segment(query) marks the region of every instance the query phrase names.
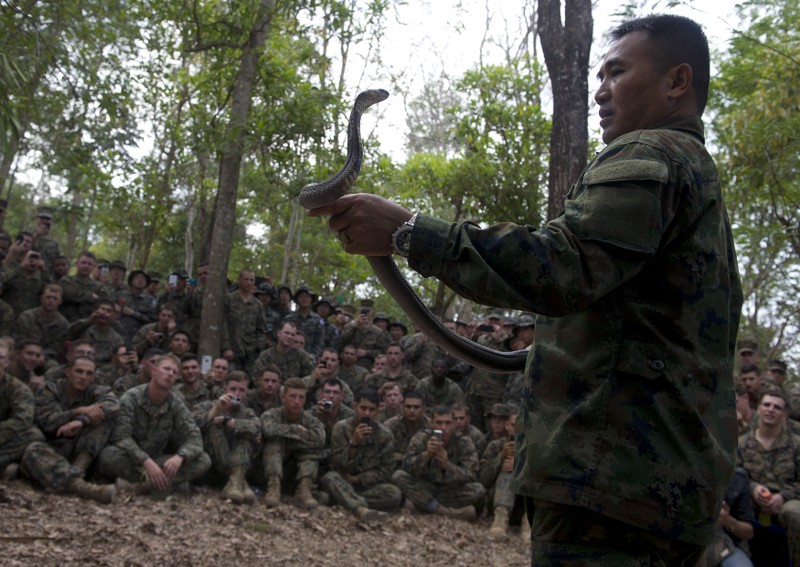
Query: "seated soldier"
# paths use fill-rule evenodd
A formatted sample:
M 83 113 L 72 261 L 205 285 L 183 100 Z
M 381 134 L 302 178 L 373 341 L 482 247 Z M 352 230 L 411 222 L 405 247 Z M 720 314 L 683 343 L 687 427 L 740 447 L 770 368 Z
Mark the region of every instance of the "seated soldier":
M 95 363 L 87 358 L 76 358 L 67 365 L 66 379 L 58 382 L 46 382 L 36 395 L 36 422 L 47 439 L 42 442 L 33 442 L 26 449 L 21 462 L 20 470 L 24 475 L 37 481 L 47 489 L 60 493 L 70 493 L 105 503 L 112 502 L 116 494 L 115 485 L 98 485 L 84 481 L 88 468 L 108 442 L 111 432 L 113 420 L 119 410 L 119 401 L 108 386 L 94 384 L 95 372 Z
M 78 357 L 83 357 L 88 358 L 93 361 L 95 360 L 95 351 L 93 343 L 89 340 L 78 340 L 70 343 L 66 353 L 66 363 L 48 368 L 44 377 L 44 381 L 56 381 L 66 379 L 66 365 L 72 360 Z
M 396 416 L 402 414 L 403 392 L 399 385 L 389 380 L 382 385 L 378 392 L 381 403 L 376 417 L 376 421 L 383 423 Z
M 514 468 L 516 409 L 512 409 L 512 413 L 505 422 L 506 438 L 494 440 L 488 444 L 481 457 L 479 476 L 481 482 L 487 491 L 489 505 L 493 507 L 494 517 L 493 523 L 490 529 L 490 534 L 494 536 L 502 536 L 506 534 L 510 514 L 516 505 L 521 510 L 524 506 L 522 497 L 515 494 L 511 487 Z M 527 542 L 530 538 L 530 528 L 527 518 L 523 518 L 521 524 L 521 538 Z
M 138 369 L 138 356 L 135 350 L 128 345 L 120 345 L 115 351 L 110 364 L 103 369 L 97 372 L 95 378 L 95 383 L 112 387 L 117 380 L 134 372 Z
M 479 455 L 483 453 L 490 442 L 497 440 L 504 440 L 507 438 L 506 427 L 506 423 L 512 413 L 512 409 L 509 405 L 502 403 L 495 403 L 486 415 L 488 424 L 488 430 L 476 445 Z
M 14 338 L 35 338 L 39 340 L 44 350 L 50 350 L 54 352 L 57 359 L 61 360 L 64 350 L 64 345 L 69 322 L 58 310 L 62 300 L 62 288 L 57 284 L 49 284 L 44 287 L 39 300 L 39 306 L 24 311 L 18 316 L 14 330 Z
M 45 381 L 44 353 L 40 342 L 36 339 L 23 339 L 15 342 L 13 357 L 9 364 L 6 368 L 6 372 L 15 377 L 27 385 L 34 394 Z
M 197 355 L 190 353 L 181 357 L 181 374 L 182 382 L 175 387 L 176 394 L 181 397 L 189 409 L 193 410 L 196 405 L 211 399 L 210 392 L 202 378 L 200 364 Z
M 205 377 L 206 385 L 210 392 L 210 399 L 217 399 L 223 392 L 225 379 L 231 370 L 229 361 L 223 357 L 218 357 L 213 360 L 210 368 Z
M 261 352 L 253 365 L 252 370 L 253 375 L 260 375 L 263 368 L 270 364 L 278 366 L 281 370 L 284 380 L 291 377 L 303 377 L 311 374 L 314 368 L 314 360 L 305 351 L 297 350 L 294 345 L 294 340 L 297 328 L 294 323 L 284 321 L 277 333 L 277 341 L 275 345 Z
M 95 362 L 99 368 L 110 364 L 117 348 L 124 345 L 124 337 L 115 329 L 116 317 L 116 307 L 113 301 L 107 298 L 96 299 L 93 310 L 88 318 L 78 320 L 71 323 L 67 332 L 67 339 L 72 340 L 82 339 L 92 341 L 95 348 Z
M 174 487 L 188 492 L 188 482 L 205 475 L 211 464 L 209 456 L 204 452 L 201 433 L 185 403 L 171 391 L 179 375 L 179 362 L 173 355 L 163 355 L 155 360 L 150 381 L 129 390 L 122 395 L 120 402 L 121 411 L 109 445 L 101 452 L 98 464 L 99 471 L 107 477 L 122 479 L 121 486 L 126 486 L 126 481 L 134 483 L 133 489 L 139 492 L 153 492 L 159 495 L 168 494 Z
M 340 366 L 338 352 L 332 348 L 325 348 L 317 358 L 316 365 L 309 375 L 302 377 L 307 387 L 307 407 L 311 407 L 319 401 L 319 392 L 324 382 L 330 378 L 338 378 L 338 373 Z M 353 405 L 353 392 L 347 384 L 342 380 L 343 403 L 349 407 Z
M 295 497 L 302 508 L 314 508 L 319 505 L 312 493 L 313 484 L 318 474 L 319 461 L 324 458 L 325 427 L 313 414 L 311 410 L 304 410 L 306 394 L 306 387 L 301 378 L 293 377 L 286 380 L 281 390 L 281 406 L 267 411 L 261 416 L 263 447 L 263 459 L 264 473 L 267 480 L 267 491 L 265 502 L 268 507 L 277 506 L 280 502 L 282 481 L 290 470 L 295 470 L 296 486 Z
M 431 427 L 416 434 L 411 440 L 402 462 L 402 468 L 394 473 L 392 480 L 402 491 L 418 512 L 433 513 L 472 521 L 476 519 L 485 499 L 485 489 L 478 480 L 479 461 L 475 447 L 471 440 L 455 433 L 452 410 L 446 406 L 438 406 L 432 409 Z
M 9 361 L 9 348 L 7 344 L 0 342 L 0 471 L 5 480 L 17 477 L 18 464 L 27 446 L 32 442 L 45 440 L 42 432 L 34 426 L 35 404 L 34 395 L 28 386 L 5 371 Z
M 468 407 L 462 403 L 452 405 L 451 409 L 453 410 L 456 431 L 462 435 L 470 437 L 477 448 L 485 434 L 478 428 L 471 424 L 471 418 Z
M 396 466 L 400 466 L 403 457 L 408 447 L 408 445 L 412 437 L 429 426 L 429 419 L 425 414 L 425 405 L 420 395 L 416 391 L 406 393 L 403 402 L 401 414 L 389 419 L 385 425 L 393 435 L 395 452 L 395 458 Z
M 389 512 L 396 510 L 402 502 L 402 493 L 398 487 L 390 483 L 395 466 L 393 442 L 391 433 L 374 419 L 378 408 L 378 394 L 373 390 L 360 390 L 355 396 L 354 411 L 355 415 L 351 418 L 338 422 L 333 429 L 331 448 L 329 459 L 331 470 L 322 477 L 320 484 L 330 496 L 333 503 L 342 505 L 362 520 L 380 520 Z
M 432 362 L 430 375 L 420 380 L 417 385 L 416 390 L 422 397 L 427 407 L 434 407 L 438 405 L 444 405 L 451 406 L 464 401 L 464 395 L 462 390 L 454 381 L 447 377 L 450 370 L 450 364 L 448 358 L 443 356 L 436 356 Z
M 256 416 L 260 417 L 265 411 L 280 406 L 281 369 L 275 365 L 270 364 L 265 366 L 256 380 L 256 388 L 250 389 L 247 393 L 245 404 L 253 410 Z
M 354 392 L 365 387 L 365 381 L 370 372 L 367 369 L 357 363 L 358 360 L 357 351 L 354 345 L 350 344 L 341 347 L 339 354 L 340 365 L 338 369 L 337 377 L 347 384 L 350 388 Z
M 168 352 L 176 356 L 178 360 L 181 360 L 183 356 L 189 353 L 191 347 L 192 339 L 188 332 L 181 329 L 177 330 L 170 336 L 168 344 Z
M 121 397 L 126 391 L 136 386 L 148 383 L 150 380 L 157 361 L 165 354 L 162 350 L 153 348 L 146 351 L 137 370 L 118 379 L 113 384 L 112 388 L 117 397 Z
M 223 498 L 229 499 L 235 503 L 253 504 L 255 497 L 245 478 L 253 462 L 253 457 L 261 427 L 260 419 L 251 408 L 243 405 L 249 379 L 243 371 L 232 371 L 227 376 L 224 385 L 225 393 L 215 401 L 203 401 L 195 406 L 193 413 L 202 433 L 206 450 L 209 454 L 214 470 L 229 480 L 222 491 Z
M 366 387 L 378 390 L 385 382 L 390 381 L 394 382 L 400 386 L 403 392 L 411 391 L 415 389 L 419 378 L 411 372 L 408 368 L 404 366 L 404 352 L 400 343 L 393 342 L 388 345 L 385 354 L 386 365 L 379 371 L 369 375 L 365 381 Z
M 353 417 L 354 413 L 351 408 L 343 404 L 344 393 L 343 390 L 344 385 L 342 381 L 334 377 L 326 380 L 322 385 L 319 398 L 314 409 L 314 414 L 316 418 L 322 422 L 325 428 L 326 436 L 326 447 L 330 448 L 332 432 L 337 422 Z
M 139 328 L 133 339 L 133 344 L 140 356 L 143 356 L 146 351 L 153 348 L 159 349 L 165 352 L 168 351 L 169 338 L 177 328 L 178 307 L 171 303 L 164 303 L 158 309 L 157 319 L 155 322 L 146 324 Z

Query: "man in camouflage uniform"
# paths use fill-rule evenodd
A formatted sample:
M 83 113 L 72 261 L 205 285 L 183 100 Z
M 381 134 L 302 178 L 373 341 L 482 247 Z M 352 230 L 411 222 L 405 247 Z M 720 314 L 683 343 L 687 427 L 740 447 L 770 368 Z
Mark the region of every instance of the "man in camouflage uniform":
M 116 494 L 114 485 L 98 485 L 84 481 L 88 468 L 108 442 L 114 418 L 119 410 L 119 403 L 109 387 L 94 384 L 95 363 L 87 358 L 77 358 L 68 365 L 65 380 L 57 382 L 46 382 L 36 395 L 36 423 L 46 436 L 46 441 L 30 443 L 22 458 L 20 469 L 26 476 L 35 480 L 48 489 L 60 493 L 69 493 L 106 503 L 112 502 Z
M 471 300 L 537 313 L 536 340 L 529 356 L 515 468 L 515 489 L 534 499 L 532 562 L 546 566 L 568 562 L 613 565 L 630 563 L 698 561 L 713 534 L 720 503 L 733 470 L 736 433 L 732 380 L 733 358 L 742 300 L 734 247 L 716 166 L 704 146 L 703 115 L 709 81 L 708 45 L 700 26 L 685 17 L 654 15 L 624 23 L 612 31 L 609 51 L 601 63 L 596 96 L 606 148 L 595 157 L 571 187 L 562 214 L 541 228 L 503 223 L 483 229 L 473 222 L 451 223 L 409 211 L 375 195 L 351 194 L 310 212 L 314 215 L 332 215 L 329 222 L 348 252 L 381 257 L 395 251 L 408 257 L 409 265 L 426 277 L 435 276 Z
M 325 444 L 326 448 L 330 448 L 332 439 L 332 433 L 335 425 L 339 422 L 353 417 L 354 413 L 351 408 L 343 403 L 344 399 L 344 385 L 342 381 L 335 377 L 329 377 L 322 385 L 319 391 L 319 398 L 316 403 L 314 410 L 315 417 L 323 423 L 325 430 Z
M 238 288 L 227 295 L 225 309 L 225 319 L 222 354 L 227 359 L 235 362 L 239 369 L 250 372 L 253 364 L 258 357 L 260 352 L 266 347 L 266 321 L 262 304 L 253 293 L 255 286 L 255 273 L 251 270 L 245 269 L 240 271 L 238 278 Z
M 394 473 L 392 480 L 402 491 L 418 512 L 433 513 L 474 521 L 482 508 L 486 490 L 478 481 L 479 458 L 474 445 L 469 438 L 458 435 L 455 431 L 452 409 L 445 406 L 436 406 L 431 413 L 431 428 L 418 432 L 411 440 L 403 457 L 402 468 Z
M 330 496 L 333 503 L 340 504 L 363 520 L 380 520 L 389 512 L 399 509 L 403 496 L 398 487 L 389 483 L 395 467 L 393 440 L 391 433 L 375 420 L 379 403 L 377 392 L 373 390 L 361 390 L 356 395 L 354 405 L 355 415 L 351 418 L 338 422 L 333 430 L 329 462 L 331 470 L 322 477 L 320 484 Z
M 42 206 L 38 209 L 36 221 L 36 227 L 33 231 L 32 249 L 42 254 L 45 268 L 48 274 L 52 271 L 54 263 L 56 257 L 61 256 L 61 250 L 58 241 L 50 234 L 53 221 L 52 208 Z
M 394 440 L 395 458 L 396 466 L 400 466 L 411 439 L 419 432 L 429 427 L 430 423 L 428 417 L 425 413 L 425 404 L 419 392 L 411 391 L 404 396 L 401 413 L 391 418 L 384 423 L 385 427 L 391 432 Z
M 156 362 L 159 358 L 165 354 L 161 349 L 150 349 L 145 352 L 137 369 L 118 379 L 112 384 L 112 388 L 116 396 L 120 397 L 126 392 L 136 386 L 148 383 L 152 377 L 152 373 L 155 368 Z
M 279 367 L 285 379 L 292 377 L 302 377 L 311 373 L 314 367 L 313 361 L 305 353 L 294 348 L 292 343 L 296 330 L 295 324 L 290 322 L 284 322 L 277 333 L 277 342 L 275 346 L 261 352 L 252 369 L 252 375 L 260 375 L 262 369 L 269 364 L 273 364 Z
M 165 351 L 169 350 L 169 340 L 172 335 L 177 329 L 177 307 L 172 304 L 168 303 L 159 307 L 157 314 L 157 320 L 153 323 L 146 324 L 139 328 L 134 337 L 133 344 L 141 358 L 148 349 L 156 348 Z
M 466 403 L 470 410 L 474 425 L 480 429 L 487 430 L 486 417 L 493 405 L 501 401 L 506 389 L 507 383 L 510 377 L 508 373 L 499 373 L 480 368 L 473 368 L 465 390 Z M 501 351 L 510 351 L 506 341 L 508 337 L 503 330 L 502 319 L 489 323 L 485 323 L 478 326 L 479 332 L 476 342 L 489 348 Z M 481 331 L 483 326 L 491 326 L 493 331 Z
M 743 434 L 739 439 L 738 445 L 737 464 L 747 471 L 757 514 L 765 514 L 785 528 L 793 564 L 800 564 L 800 436 L 791 432 L 787 424 L 787 399 L 781 390 L 773 389 L 764 394 L 758 407 L 758 426 Z
M 76 264 L 76 274 L 72 276 L 66 275 L 58 282 L 61 286 L 63 291 L 63 301 L 60 308 L 62 313 L 70 322 L 89 317 L 93 311 L 96 301 L 101 298 L 113 299 L 113 291 L 103 283 L 91 277 L 97 263 L 96 257 L 91 251 L 82 251 L 78 257 Z
M 120 399 L 120 415 L 111 437 L 110 444 L 101 452 L 98 464 L 99 471 L 109 478 L 120 478 L 133 483 L 137 491 L 152 491 L 162 494 L 170 492 L 173 487 L 187 489 L 190 481 L 202 477 L 211 466 L 210 457 L 204 452 L 201 433 L 187 407 L 172 391 L 179 374 L 179 363 L 172 355 L 164 355 L 156 360 L 151 379 L 148 383 L 129 389 Z
M 35 338 L 39 340 L 45 350 L 52 352 L 55 357 L 60 360 L 64 352 L 64 345 L 69 322 L 58 310 L 62 300 L 62 288 L 57 284 L 47 284 L 41 292 L 39 306 L 22 312 L 17 319 L 14 335 L 17 338 Z
M 418 376 L 425 376 L 429 370 L 433 359 L 439 356 L 445 356 L 446 352 L 430 340 L 424 333 L 420 331 L 408 336 L 403 343 L 404 347 L 404 362 L 410 369 L 413 375 Z
M 338 328 L 328 320 L 331 315 L 333 315 L 336 304 L 333 298 L 329 297 L 322 297 L 314 304 L 314 310 L 316 314 L 320 316 L 323 328 L 323 348 L 330 348 L 339 349 L 339 344 L 340 334 Z
M 34 426 L 35 404 L 34 395 L 28 386 L 9 374 L 5 370 L 9 362 L 9 350 L 6 344 L 0 343 L 0 471 L 5 479 L 15 477 L 18 469 L 18 463 L 28 445 L 33 442 L 45 440 L 42 432 Z
M 371 370 L 376 356 L 385 352 L 389 342 L 387 333 L 371 322 L 372 300 L 362 300 L 360 313 L 357 319 L 346 326 L 342 331 L 340 345 L 344 346 L 351 345 L 356 348 L 357 363 L 368 370 Z
M 451 368 L 447 357 L 436 357 L 432 362 L 430 374 L 418 382 L 415 389 L 422 397 L 427 407 L 434 407 L 439 405 L 454 406 L 452 405 L 464 402 L 464 394 L 460 387 L 452 380 L 446 377 Z
M 390 343 L 386 349 L 386 367 L 379 372 L 368 375 L 365 381 L 365 387 L 378 391 L 384 383 L 388 381 L 392 381 L 400 386 L 404 393 L 415 389 L 419 378 L 403 365 L 404 359 L 404 352 L 400 343 Z
M 260 417 L 264 412 L 280 405 L 281 370 L 277 366 L 270 364 L 265 367 L 255 381 L 256 387 L 248 391 L 245 400 L 245 404 L 254 411 L 255 415 Z
M 341 347 L 339 354 L 339 358 L 340 364 L 336 375 L 351 388 L 350 389 L 354 392 L 365 387 L 366 379 L 369 374 L 368 370 L 357 363 L 358 358 L 355 346 L 351 345 L 346 345 Z
M 100 367 L 110 364 L 117 348 L 123 345 L 125 341 L 121 334 L 116 331 L 113 324 L 116 316 L 114 303 L 109 299 L 100 298 L 95 302 L 95 306 L 90 316 L 85 319 L 80 319 L 71 323 L 67 331 L 67 339 L 72 340 L 91 340 L 95 347 L 95 362 Z
M 304 410 L 306 393 L 306 388 L 301 379 L 293 377 L 286 380 L 281 391 L 281 406 L 267 411 L 261 416 L 264 474 L 267 480 L 267 492 L 264 501 L 269 508 L 280 504 L 282 480 L 286 478 L 290 470 L 295 469 L 296 488 L 295 497 L 302 508 L 314 508 L 319 505 L 312 493 L 313 484 L 318 474 L 319 461 L 325 458 L 324 446 L 325 442 L 325 426 L 312 414 L 311 410 Z
M 253 410 L 244 404 L 249 379 L 243 371 L 232 371 L 226 378 L 224 385 L 225 393 L 216 400 L 204 401 L 195 407 L 193 413 L 203 435 L 205 447 L 210 456 L 214 470 L 229 480 L 222 491 L 222 497 L 237 503 L 253 504 L 255 497 L 245 478 L 253 462 L 253 457 L 261 427 L 260 420 Z
M 254 294 L 261 303 L 263 307 L 265 323 L 266 343 L 266 348 L 274 346 L 276 342 L 276 333 L 280 326 L 282 317 L 272 306 L 272 302 L 275 296 L 275 290 L 271 283 L 265 281 L 258 285 L 258 287 L 254 290 Z
M 166 303 L 172 303 L 176 308 L 176 322 L 178 326 L 182 326 L 189 316 L 191 309 L 192 295 L 187 288 L 188 274 L 184 268 L 179 268 L 172 271 L 169 275 L 166 291 L 159 296 L 156 303 L 156 310 Z
M 296 325 L 297 330 L 305 336 L 305 344 L 304 349 L 314 356 L 318 356 L 325 347 L 325 323 L 321 317 L 311 308 L 316 299 L 316 295 L 312 293 L 307 285 L 301 285 L 296 291 L 293 298 L 297 306 L 297 310 L 283 320 L 290 321 Z
M 124 345 L 120 345 L 115 351 L 110 364 L 105 367 L 102 371 L 98 371 L 95 376 L 95 383 L 112 387 L 117 380 L 135 372 L 138 368 L 138 356 L 135 350 L 128 346 Z
M 192 411 L 196 405 L 211 400 L 210 391 L 202 377 L 200 363 L 197 355 L 190 353 L 181 357 L 181 374 L 182 382 L 175 387 L 175 393 L 182 398 L 187 407 Z
M 320 397 L 319 394 L 323 384 L 330 378 L 338 378 L 338 373 L 340 366 L 338 353 L 335 349 L 328 347 L 319 355 L 317 363 L 310 375 L 303 376 L 303 380 L 307 387 L 306 405 L 310 407 L 318 402 Z M 348 406 L 352 406 L 353 402 L 353 390 L 342 380 L 342 402 Z
M 127 343 L 131 344 L 138 330 L 144 325 L 154 322 L 156 318 L 156 314 L 152 299 L 146 292 L 150 279 L 144 270 L 138 269 L 130 272 L 127 279 L 127 288 L 116 293 L 116 300 L 120 307 L 120 313 L 119 322 L 123 329 L 122 333 Z
M 42 347 L 38 340 L 34 339 L 23 339 L 15 342 L 15 347 L 12 362 L 6 369 L 7 372 L 27 385 L 35 393 L 45 380 L 44 356 Z
M 45 273 L 41 253 L 30 249 L 25 255 L 19 266 L 2 269 L 2 299 L 13 308 L 16 316 L 29 309 L 39 306 L 41 293 L 49 280 Z
M 462 435 L 470 437 L 477 448 L 484 435 L 482 431 L 473 425 L 471 423 L 471 416 L 467 407 L 462 403 L 457 403 L 450 407 L 453 411 L 456 430 Z

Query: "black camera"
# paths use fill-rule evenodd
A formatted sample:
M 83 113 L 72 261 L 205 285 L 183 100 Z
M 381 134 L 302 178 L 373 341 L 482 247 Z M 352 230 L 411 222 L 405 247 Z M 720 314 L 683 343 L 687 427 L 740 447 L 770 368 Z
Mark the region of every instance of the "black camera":
M 324 400 L 323 403 L 323 407 L 324 411 L 331 411 L 333 404 L 332 400 Z

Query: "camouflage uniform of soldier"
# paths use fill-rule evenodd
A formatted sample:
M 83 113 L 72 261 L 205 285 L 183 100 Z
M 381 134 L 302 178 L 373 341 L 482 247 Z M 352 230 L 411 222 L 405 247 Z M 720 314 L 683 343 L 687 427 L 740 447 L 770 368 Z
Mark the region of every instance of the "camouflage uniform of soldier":
M 83 340 L 90 341 L 94 344 L 95 350 L 95 360 L 99 366 L 107 365 L 111 362 L 114 355 L 119 347 L 124 346 L 125 342 L 123 336 L 110 325 L 105 329 L 95 324 L 89 319 L 81 319 L 70 324 L 67 331 L 67 338 L 72 341 L 77 340 Z
M 350 387 L 351 391 L 355 392 L 366 387 L 366 379 L 369 375 L 369 371 L 365 368 L 357 364 L 347 366 L 340 364 L 337 373 L 337 377 Z
M 375 357 L 384 352 L 389 343 L 389 339 L 388 334 L 379 327 L 373 324 L 366 327 L 359 326 L 353 322 L 343 329 L 340 342 L 341 346 L 352 345 L 357 349 L 362 349 L 366 351 L 366 355 L 358 359 L 358 364 L 367 369 L 370 370 L 374 362 Z
M 371 422 L 372 434 L 357 446 L 352 444 L 353 434 L 356 426 L 355 417 L 337 423 L 333 430 L 329 462 L 331 470 L 322 477 L 320 484 L 331 497 L 333 503 L 342 505 L 351 512 L 360 513 L 360 517 L 367 518 L 367 509 L 390 512 L 399 508 L 403 497 L 399 488 L 390 482 L 395 466 L 394 448 L 392 435 L 386 428 L 376 421 Z M 356 486 L 345 477 L 355 477 L 357 482 Z
M 46 224 L 47 228 L 47 232 L 40 232 L 38 228 L 33 230 L 32 249 L 41 253 L 48 273 L 52 271 L 53 265 L 55 258 L 62 255 L 59 243 L 49 232 L 49 228 L 52 224 L 53 218 L 52 213 L 52 209 L 48 207 L 39 207 L 37 215 L 37 224 Z
M 405 356 L 404 363 L 410 366 L 412 373 L 416 376 L 427 376 L 434 358 L 447 355 L 447 353 L 437 345 L 431 341 L 422 332 L 418 332 L 405 338 L 403 344 Z
M 58 493 L 67 492 L 73 479 L 83 479 L 89 467 L 107 444 L 113 427 L 113 421 L 119 410 L 119 401 L 109 387 L 95 384 L 88 386 L 79 399 L 71 401 L 66 390 L 66 379 L 58 382 L 46 382 L 36 395 L 36 423 L 45 435 L 46 441 L 31 443 L 24 453 L 21 464 L 21 471 L 45 487 Z M 104 415 L 102 421 L 93 424 L 86 415 L 77 413 L 76 409 L 97 404 Z M 58 436 L 59 429 L 75 419 L 84 425 L 76 436 Z
M 0 371 L 0 427 L 0 471 L 19 462 L 27 446 L 31 443 L 44 440 L 44 434 L 34 425 L 35 407 L 34 395 L 28 386 L 4 371 Z M 0 356 L 5 356 L 4 360 L 0 361 L 0 367 L 8 363 L 8 351 L 6 347 L 0 347 Z
M 148 384 L 142 384 L 127 391 L 120 399 L 120 415 L 111 437 L 110 444 L 101 452 L 98 467 L 102 474 L 111 478 L 121 478 L 135 483 L 144 479 L 144 461 L 152 458 L 160 467 L 171 457 L 176 454 L 183 457 L 183 463 L 173 479 L 174 483 L 188 482 L 203 476 L 211 465 L 210 457 L 204 452 L 201 433 L 186 405 L 172 391 L 162 404 L 156 405 L 151 402 L 147 393 Z
M 61 313 L 71 322 L 88 317 L 92 313 L 97 298 L 105 298 L 113 300 L 114 294 L 112 289 L 103 283 L 88 277 L 84 278 L 76 275 L 62 277 L 58 282 L 63 291 L 63 302 L 60 308 Z
M 261 303 L 254 295 L 244 301 L 237 290 L 227 294 L 225 323 L 223 341 L 223 351 L 230 349 L 234 352 L 239 368 L 249 372 L 260 353 L 266 346 L 266 321 L 263 307 Z
M 307 352 L 291 349 L 284 353 L 280 353 L 275 346 L 261 352 L 254 364 L 252 368 L 251 376 L 259 376 L 267 365 L 273 364 L 280 368 L 283 376 L 284 380 L 293 377 L 303 377 L 309 375 L 313 370 L 314 366 L 314 362 Z
M 304 350 L 314 356 L 320 354 L 325 346 L 325 323 L 319 315 L 312 311 L 308 311 L 305 315 L 295 312 L 287 316 L 283 321 L 289 321 L 295 324 L 299 332 L 302 332 L 306 340 Z
M 269 482 L 276 482 L 270 479 L 277 479 L 279 489 L 291 469 L 296 470 L 295 478 L 299 489 L 302 484 L 313 484 L 317 477 L 320 461 L 326 457 L 325 447 L 325 427 L 313 414 L 311 410 L 304 410 L 297 422 L 291 422 L 285 415 L 281 408 L 274 408 L 261 415 L 261 425 L 263 448 L 263 460 L 264 474 Z
M 25 266 L 34 261 L 27 257 L 33 253 L 28 251 L 22 265 L 3 268 L 0 274 L 2 281 L 2 299 L 13 308 L 15 315 L 18 316 L 24 311 L 38 307 L 42 290 L 50 282 L 41 269 L 28 270 Z
M 392 435 L 394 440 L 395 458 L 396 466 L 400 466 L 410 443 L 411 439 L 419 432 L 429 428 L 430 424 L 428 416 L 424 415 L 414 424 L 407 421 L 402 413 L 387 420 L 383 425 L 389 430 Z
M 152 297 L 146 293 L 146 287 L 140 291 L 133 289 L 131 283 L 135 278 L 142 277 L 147 285 L 150 281 L 150 277 L 142 270 L 137 269 L 130 272 L 128 276 L 128 288 L 117 292 L 115 299 L 123 308 L 123 312 L 119 318 L 119 322 L 122 328 L 122 334 L 129 345 L 133 340 L 140 327 L 155 321 L 156 315 Z M 126 313 L 126 309 L 131 311 Z
M 452 406 L 459 403 L 463 403 L 464 399 L 464 394 L 460 387 L 453 381 L 446 377 L 441 385 L 437 385 L 432 376 L 427 376 L 418 382 L 414 389 L 421 395 L 424 402 L 427 407 L 434 407 L 438 405 Z
M 363 387 L 376 390 L 380 390 L 380 386 L 389 381 L 394 382 L 400 386 L 403 392 L 408 392 L 417 389 L 418 377 L 409 369 L 403 368 L 401 372 L 394 376 L 389 373 L 388 368 L 385 368 L 379 372 L 369 374 L 364 381 Z
M 473 420 L 473 424 L 480 429 L 486 430 L 485 416 L 494 404 L 501 402 L 509 379 L 509 374 L 491 372 L 485 369 L 474 368 L 471 373 L 466 388 L 466 402 Z M 478 338 L 477 342 L 495 350 L 508 351 L 505 342 L 505 336 L 497 338 L 489 334 L 484 334 Z
M 63 354 L 69 322 L 61 313 L 56 311 L 53 319 L 46 319 L 42 317 L 40 308 L 36 307 L 22 312 L 17 318 L 14 336 L 20 338 L 33 338 L 38 339 L 44 350 L 54 352 L 57 359 Z
M 173 390 L 178 397 L 181 398 L 189 410 L 195 411 L 196 406 L 201 405 L 212 399 L 212 392 L 207 386 L 201 377 L 197 385 L 200 386 L 193 390 L 186 389 L 186 383 L 180 383 L 175 386 Z
M 478 512 L 482 507 L 486 491 L 478 480 L 479 458 L 473 442 L 454 431 L 449 441 L 445 446 L 449 462 L 445 472 L 426 454 L 427 443 L 433 434 L 433 429 L 426 429 L 416 434 L 411 440 L 402 461 L 402 468 L 394 473 L 392 480 L 412 503 L 416 510 L 423 512 L 436 512 L 440 508 L 456 510 L 473 505 Z

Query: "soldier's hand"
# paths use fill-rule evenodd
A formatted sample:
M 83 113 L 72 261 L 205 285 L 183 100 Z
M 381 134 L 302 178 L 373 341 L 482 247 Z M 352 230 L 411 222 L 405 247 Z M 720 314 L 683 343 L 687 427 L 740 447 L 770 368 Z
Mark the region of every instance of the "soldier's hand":
M 35 392 L 43 385 L 45 380 L 43 376 L 39 376 L 32 374 L 28 380 L 30 389 Z
M 504 458 L 502 463 L 501 470 L 502 472 L 506 472 L 508 473 L 513 472 L 514 468 L 514 454 L 511 455 Z
M 441 448 L 443 448 L 443 443 L 434 436 L 431 436 L 428 441 L 426 449 L 427 454 L 431 457 L 435 457 Z
M 168 480 L 171 480 L 177 473 L 183 463 L 183 457 L 175 455 L 164 463 L 163 469 L 166 476 Z
M 73 420 L 63 425 L 57 430 L 56 435 L 58 437 L 74 437 L 81 431 L 83 427 L 83 423 L 78 420 Z
M 355 428 L 352 440 L 351 440 L 354 445 L 359 445 L 368 437 L 372 434 L 372 429 L 371 425 L 363 423 L 359 423 L 357 427 Z
M 780 514 L 784 503 L 785 502 L 783 496 L 778 493 L 772 495 L 769 503 L 765 509 L 768 512 L 772 515 L 776 515 Z
M 513 457 L 515 450 L 515 441 L 506 441 L 504 444 L 502 452 L 503 452 L 503 457 L 504 459 L 510 456 Z
M 105 419 L 105 415 L 101 407 L 97 404 L 84 407 L 86 411 L 83 413 L 89 418 L 90 422 L 94 425 L 101 423 Z
M 144 461 L 143 465 L 147 473 L 150 484 L 158 490 L 164 490 L 168 487 L 169 479 L 163 471 L 154 460 L 148 458 L 148 459 Z
M 446 469 L 448 464 L 448 455 L 443 445 L 437 452 L 434 457 L 434 459 L 438 466 L 442 469 Z

